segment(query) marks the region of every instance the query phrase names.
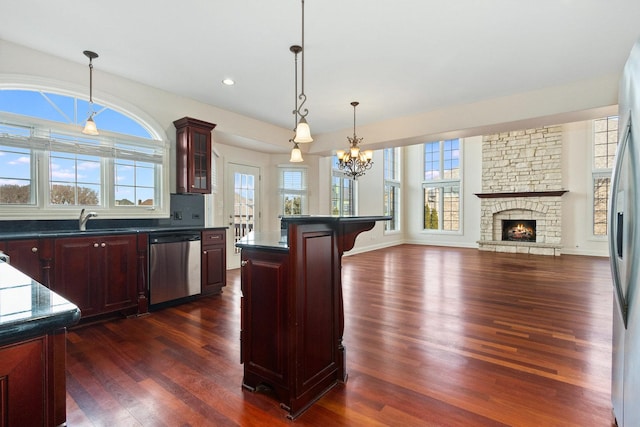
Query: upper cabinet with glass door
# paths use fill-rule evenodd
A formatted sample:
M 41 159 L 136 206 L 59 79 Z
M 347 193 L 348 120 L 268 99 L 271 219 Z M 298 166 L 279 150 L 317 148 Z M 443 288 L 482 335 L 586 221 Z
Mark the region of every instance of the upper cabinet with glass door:
M 198 193 L 207 194 L 211 193 L 211 132 L 217 125 L 188 117 L 173 121 L 176 128 L 176 174 L 177 178 L 176 193 Z

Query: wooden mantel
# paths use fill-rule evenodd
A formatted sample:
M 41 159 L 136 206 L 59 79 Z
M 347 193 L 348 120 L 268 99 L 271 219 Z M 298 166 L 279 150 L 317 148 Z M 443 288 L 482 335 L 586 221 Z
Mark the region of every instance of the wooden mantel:
M 554 191 L 545 191 L 523 192 L 512 192 L 490 193 L 474 193 L 479 198 L 512 198 L 535 197 L 558 197 L 563 195 L 569 191 L 567 190 L 556 190 Z

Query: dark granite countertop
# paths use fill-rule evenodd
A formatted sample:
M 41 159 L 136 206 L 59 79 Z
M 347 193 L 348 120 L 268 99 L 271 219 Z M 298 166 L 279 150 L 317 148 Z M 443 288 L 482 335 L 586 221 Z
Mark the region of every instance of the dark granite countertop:
M 13 267 L 6 263 L 0 261 L 0 345 L 22 341 L 34 337 L 43 335 L 58 329 L 71 326 L 79 321 L 81 314 L 79 308 L 75 305 Z
M 304 223 L 319 223 L 342 224 L 382 221 L 391 219 L 391 216 L 345 216 L 301 215 L 293 216 L 281 216 L 281 230 L 277 232 L 251 232 L 236 243 L 236 247 L 243 248 L 252 248 L 267 249 L 281 251 L 289 251 L 287 239 L 287 224 L 291 223 L 295 223 L 299 224 Z
M 236 243 L 236 247 L 250 249 L 248 248 L 267 249 L 279 251 L 288 251 L 289 249 L 287 241 L 287 230 L 281 230 L 276 232 L 251 232 Z
M 85 231 L 64 229 L 58 230 L 43 230 L 21 231 L 5 231 L 0 233 L 0 240 L 13 240 L 39 238 L 50 238 L 77 237 L 97 235 L 111 235 L 126 234 L 149 233 L 162 232 L 185 231 L 198 230 L 196 231 L 222 229 L 226 229 L 229 227 L 178 227 L 157 226 L 153 227 L 133 227 L 97 229 L 89 229 Z

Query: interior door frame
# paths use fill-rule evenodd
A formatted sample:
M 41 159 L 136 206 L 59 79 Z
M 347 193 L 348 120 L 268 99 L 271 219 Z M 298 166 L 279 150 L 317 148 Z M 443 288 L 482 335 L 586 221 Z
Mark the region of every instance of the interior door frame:
M 261 205 L 260 201 L 261 189 L 261 170 L 258 166 L 229 162 L 226 169 L 224 212 L 224 218 L 225 224 L 229 227 L 227 243 L 227 268 L 230 269 L 240 268 L 240 252 L 236 251 L 235 242 L 234 214 L 235 202 L 235 173 L 242 173 L 254 176 L 254 209 L 253 230 L 258 231 L 261 227 Z

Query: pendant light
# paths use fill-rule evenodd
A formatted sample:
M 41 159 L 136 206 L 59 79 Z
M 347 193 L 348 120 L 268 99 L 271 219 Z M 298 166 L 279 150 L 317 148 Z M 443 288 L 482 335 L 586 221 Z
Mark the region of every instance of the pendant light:
M 93 69 L 92 60 L 98 57 L 98 54 L 94 52 L 86 50 L 87 51 L 82 51 L 84 55 L 89 58 L 90 82 L 90 86 L 89 115 L 82 131 L 82 133 L 90 135 L 99 135 L 96 125 L 93 119 L 93 117 L 95 114 L 93 107 L 92 92 L 92 73 Z
M 294 45 L 290 47 L 290 51 L 294 53 L 295 83 L 294 97 L 294 101 L 295 109 L 293 110 L 294 118 L 294 131 L 295 133 L 298 123 L 298 106 L 297 102 L 298 98 L 297 77 L 297 73 L 298 67 L 297 62 L 298 54 L 302 51 L 302 47 L 298 45 Z M 297 142 L 295 142 L 295 134 L 293 138 L 288 141 L 293 142 L 294 146 L 291 152 L 290 161 L 295 163 L 304 161 L 303 160 L 302 154 Z
M 347 137 L 350 144 L 349 150 L 338 150 L 336 153 L 339 161 L 338 165 L 339 169 L 344 171 L 345 175 L 355 179 L 365 174 L 365 172 L 371 168 L 373 164 L 372 158 L 374 154 L 372 150 L 361 151 L 359 145 L 362 141 L 363 138 L 358 138 L 356 135 L 356 107 L 360 104 L 356 101 L 349 103 L 353 106 L 354 116 L 353 137 Z
M 302 52 L 301 59 L 301 91 L 298 97 L 302 102 L 296 110 L 297 115 L 300 119 L 296 127 L 296 134 L 293 140 L 297 143 L 309 143 L 313 141 L 311 135 L 310 128 L 307 122 L 306 117 L 308 113 L 308 109 L 301 110 L 307 98 L 304 92 L 304 33 L 304 0 L 301 0 L 302 6 L 302 34 L 301 47 L 300 51 Z M 296 87 L 297 85 L 297 76 L 296 78 Z

